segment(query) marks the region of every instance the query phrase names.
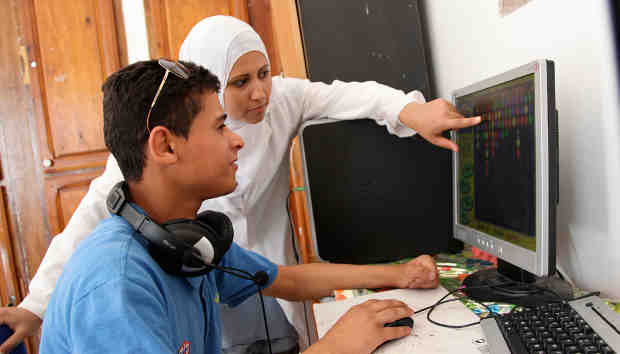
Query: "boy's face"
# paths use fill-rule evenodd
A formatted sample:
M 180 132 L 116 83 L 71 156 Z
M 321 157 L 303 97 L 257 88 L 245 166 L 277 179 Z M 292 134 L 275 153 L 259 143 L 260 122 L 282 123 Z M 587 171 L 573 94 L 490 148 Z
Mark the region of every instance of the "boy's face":
M 235 179 L 237 154 L 244 144 L 242 138 L 230 130 L 225 124 L 226 116 L 218 100 L 217 92 L 208 92 L 202 95 L 203 109 L 195 118 L 191 126 L 187 139 L 180 138 L 175 141 L 174 149 L 179 157 L 176 178 L 184 190 L 203 199 L 213 198 L 230 193 L 236 188 L 237 183 Z

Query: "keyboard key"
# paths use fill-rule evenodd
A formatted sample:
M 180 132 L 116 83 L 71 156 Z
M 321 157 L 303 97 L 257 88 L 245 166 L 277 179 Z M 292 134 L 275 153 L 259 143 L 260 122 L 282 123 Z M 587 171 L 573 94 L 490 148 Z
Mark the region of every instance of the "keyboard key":
M 569 339 L 562 339 L 564 340 L 560 340 L 559 343 L 563 348 L 565 348 L 569 346 L 571 346 L 575 344 L 573 340 Z
M 598 348 L 598 347 L 591 345 L 587 346 L 586 345 L 583 349 L 586 354 L 594 354 L 601 353 Z
M 612 354 L 616 353 L 608 346 L 606 345 L 600 348 L 602 352 L 602 353 L 607 354 Z
M 528 347 L 531 353 L 532 352 L 538 352 L 543 351 L 543 346 L 541 344 L 537 343 L 535 344 L 529 345 Z
M 550 338 L 553 339 L 552 337 L 553 337 L 552 333 L 548 331 L 542 331 L 544 332 L 539 332 L 539 337 L 542 339 Z
M 546 345 L 546 350 L 550 352 L 557 351 L 561 352 L 561 347 L 558 345 L 556 344 Z

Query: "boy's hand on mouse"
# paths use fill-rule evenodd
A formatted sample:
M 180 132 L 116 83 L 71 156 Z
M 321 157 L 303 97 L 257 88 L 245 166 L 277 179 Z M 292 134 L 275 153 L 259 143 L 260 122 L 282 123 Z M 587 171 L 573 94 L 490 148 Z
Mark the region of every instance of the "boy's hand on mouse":
M 321 339 L 304 353 L 320 353 L 357 354 L 371 353 L 381 344 L 389 340 L 403 337 L 411 333 L 411 328 L 407 326 L 389 327 L 384 327 L 384 324 L 412 315 L 414 311 L 403 302 L 396 300 L 369 300 L 348 310 Z
M 396 284 L 397 288 L 436 288 L 439 284 L 439 273 L 434 259 L 428 255 L 422 255 L 417 257 L 405 264 L 398 265 L 395 267 L 399 267 L 399 278 Z
M 399 120 L 408 127 L 414 130 L 421 136 L 432 144 L 455 151 L 459 151 L 457 145 L 449 139 L 442 136 L 443 131 L 466 128 L 480 123 L 480 117 L 466 118 L 459 114 L 454 106 L 445 100 L 440 98 L 424 103 L 411 102 L 405 106 L 399 115 Z
M 0 347 L 0 353 L 7 353 L 24 340 L 25 337 L 34 335 L 41 326 L 42 320 L 37 316 L 31 312 L 25 309 L 17 307 L 2 307 L 0 310 L 0 324 L 7 324 L 15 333 L 5 341 Z

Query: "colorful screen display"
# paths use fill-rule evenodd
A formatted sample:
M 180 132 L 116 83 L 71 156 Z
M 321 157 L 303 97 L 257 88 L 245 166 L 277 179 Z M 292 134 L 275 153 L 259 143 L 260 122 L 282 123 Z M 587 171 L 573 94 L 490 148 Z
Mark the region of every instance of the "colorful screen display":
M 531 74 L 490 88 L 457 98 L 455 102 L 458 111 L 466 117 L 481 116 L 483 121 L 475 127 L 459 130 L 457 137 L 459 152 L 458 181 L 459 223 L 498 238 L 534 251 L 536 250 L 536 215 L 535 204 L 536 198 L 535 169 L 536 165 L 535 146 L 535 75 Z

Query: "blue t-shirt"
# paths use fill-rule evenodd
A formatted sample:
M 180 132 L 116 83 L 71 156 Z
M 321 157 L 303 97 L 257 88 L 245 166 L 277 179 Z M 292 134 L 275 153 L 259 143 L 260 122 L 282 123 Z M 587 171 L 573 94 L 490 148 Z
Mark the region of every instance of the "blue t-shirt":
M 219 302 L 235 306 L 258 291 L 253 282 L 214 270 L 205 276 L 189 278 L 172 276 L 164 272 L 152 258 L 144 245 L 144 239 L 122 217 L 114 216 L 101 222 L 91 235 L 80 244 L 66 265 L 48 306 L 43 323 L 40 353 L 100 353 L 115 352 L 158 353 L 220 353 L 221 342 Z M 263 270 L 269 275 L 268 287 L 277 276 L 277 266 L 258 254 L 243 249 L 233 243 L 219 265 L 242 269 L 251 273 Z

